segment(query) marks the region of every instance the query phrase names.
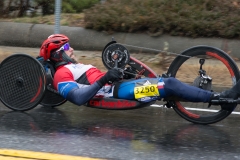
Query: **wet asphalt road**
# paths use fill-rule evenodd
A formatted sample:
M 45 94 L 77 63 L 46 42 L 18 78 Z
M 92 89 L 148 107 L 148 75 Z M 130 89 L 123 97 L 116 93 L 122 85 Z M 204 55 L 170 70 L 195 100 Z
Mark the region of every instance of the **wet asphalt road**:
M 151 107 L 132 110 L 118 111 L 105 110 L 89 108 L 84 106 L 78 107 L 68 102 L 63 105 L 54 109 L 39 106 L 27 112 L 13 112 L 0 103 L 0 148 L 16 149 L 25 150 L 57 153 L 71 155 L 123 160 L 127 160 L 141 159 L 145 160 L 180 159 L 240 159 L 240 142 L 239 133 L 240 129 L 239 125 L 240 119 L 240 115 L 231 115 L 224 120 L 215 124 L 209 125 L 194 125 L 179 117 L 172 109 Z

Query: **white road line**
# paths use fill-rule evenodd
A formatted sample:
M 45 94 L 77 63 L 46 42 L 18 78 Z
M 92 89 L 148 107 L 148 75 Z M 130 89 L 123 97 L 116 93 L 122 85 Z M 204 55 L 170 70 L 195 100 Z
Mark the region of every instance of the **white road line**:
M 184 107 L 188 110 L 200 111 L 211 112 L 218 112 L 219 110 L 206 109 L 192 108 Z M 153 107 L 158 107 L 163 108 L 164 106 L 165 105 L 160 105 L 154 104 L 150 106 Z M 240 115 L 240 112 L 233 112 L 230 114 L 236 114 Z
M 165 107 L 163 105 L 151 104 L 153 105 L 149 105 L 152 107 Z

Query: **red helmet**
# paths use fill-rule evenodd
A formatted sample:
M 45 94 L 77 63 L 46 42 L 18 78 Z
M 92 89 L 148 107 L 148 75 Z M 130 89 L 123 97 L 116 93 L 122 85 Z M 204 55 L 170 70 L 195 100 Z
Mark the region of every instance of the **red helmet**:
M 52 34 L 54 35 L 50 35 L 42 44 L 40 51 L 40 56 L 44 58 L 44 60 L 46 60 L 50 58 L 51 52 L 58 49 L 62 46 L 69 41 L 69 38 L 66 36 L 62 34 Z

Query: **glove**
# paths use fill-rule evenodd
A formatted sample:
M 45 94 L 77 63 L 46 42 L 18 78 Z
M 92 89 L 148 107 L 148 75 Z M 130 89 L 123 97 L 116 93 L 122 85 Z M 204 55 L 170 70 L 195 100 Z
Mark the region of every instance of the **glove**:
M 112 68 L 114 69 L 109 70 L 102 78 L 97 81 L 97 82 L 100 86 L 104 86 L 106 83 L 113 82 L 119 80 L 122 76 L 122 72 L 116 68 Z

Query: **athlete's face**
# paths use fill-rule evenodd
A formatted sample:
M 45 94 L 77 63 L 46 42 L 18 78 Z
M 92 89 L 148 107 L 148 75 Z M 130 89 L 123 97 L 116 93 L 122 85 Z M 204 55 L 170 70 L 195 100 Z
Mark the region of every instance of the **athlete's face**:
M 74 54 L 74 50 L 72 47 L 71 48 L 69 43 L 65 43 L 60 49 L 64 50 L 67 55 L 72 59 L 77 62 L 77 60 Z
M 78 61 L 74 54 L 74 49 L 71 47 L 70 46 L 68 50 L 65 50 L 65 53 L 72 59 L 77 62 Z
M 74 51 L 75 50 L 71 47 L 70 46 L 68 50 L 65 50 L 65 53 L 71 58 L 75 58 Z

